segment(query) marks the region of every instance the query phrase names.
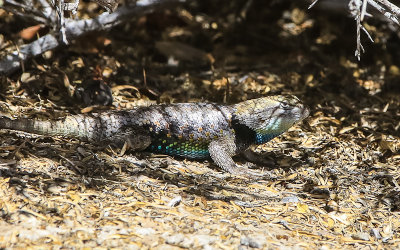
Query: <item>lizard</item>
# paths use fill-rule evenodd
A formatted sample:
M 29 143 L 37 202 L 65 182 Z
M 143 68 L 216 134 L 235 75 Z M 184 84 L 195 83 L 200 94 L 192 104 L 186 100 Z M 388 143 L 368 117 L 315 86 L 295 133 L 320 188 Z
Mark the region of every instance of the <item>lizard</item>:
M 206 159 L 211 158 L 219 167 L 233 175 L 240 175 L 250 177 L 256 175 L 248 169 L 237 165 L 231 157 L 243 152 L 253 145 L 263 144 L 285 132 L 292 126 L 309 116 L 309 109 L 294 95 L 275 95 L 244 101 L 233 105 L 209 103 L 184 103 L 152 105 L 145 107 L 138 107 L 128 110 L 113 110 L 97 113 L 70 115 L 59 119 L 49 120 L 30 119 L 26 118 L 11 119 L 6 117 L 0 117 L 0 129 L 16 130 L 40 135 L 73 138 L 91 143 L 104 144 L 111 143 L 117 145 L 128 144 L 131 149 L 137 151 L 141 150 L 193 159 Z

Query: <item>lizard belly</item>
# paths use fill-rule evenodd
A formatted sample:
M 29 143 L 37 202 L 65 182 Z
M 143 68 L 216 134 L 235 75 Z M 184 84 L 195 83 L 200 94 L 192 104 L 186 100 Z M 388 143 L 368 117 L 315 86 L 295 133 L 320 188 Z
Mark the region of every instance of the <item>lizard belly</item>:
M 177 138 L 164 136 L 163 137 L 153 138 L 151 145 L 146 149 L 151 152 L 183 157 L 191 159 L 206 159 L 210 157 L 209 153 L 208 148 L 209 141 L 205 140 L 185 140 Z

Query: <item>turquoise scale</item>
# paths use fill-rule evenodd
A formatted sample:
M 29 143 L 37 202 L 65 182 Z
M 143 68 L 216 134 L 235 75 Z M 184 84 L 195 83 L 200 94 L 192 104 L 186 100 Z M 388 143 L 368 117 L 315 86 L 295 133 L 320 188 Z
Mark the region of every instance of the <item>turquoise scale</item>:
M 178 156 L 195 159 L 204 159 L 209 157 L 208 144 L 207 142 L 200 142 L 196 141 L 190 142 L 177 140 L 174 138 L 170 138 L 167 137 L 163 138 L 159 138 L 150 145 L 148 149 L 152 152 L 157 153 L 165 154 L 173 156 Z
M 268 133 L 264 134 L 260 133 L 256 133 L 256 144 L 262 144 L 267 142 L 278 136 L 283 133 L 272 134 Z

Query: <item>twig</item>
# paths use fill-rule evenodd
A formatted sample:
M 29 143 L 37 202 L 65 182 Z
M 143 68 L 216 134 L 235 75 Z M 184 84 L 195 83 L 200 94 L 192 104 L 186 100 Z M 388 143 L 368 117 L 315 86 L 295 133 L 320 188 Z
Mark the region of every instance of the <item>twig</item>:
M 362 16 L 362 12 L 363 6 L 364 4 L 360 1 L 362 0 L 350 0 L 348 6 L 349 9 L 351 14 L 353 15 L 356 21 L 356 34 L 357 44 L 355 52 L 355 55 L 359 61 L 360 59 L 361 51 L 364 52 L 363 45 L 362 47 L 360 36 L 360 30 L 362 26 L 361 22 Z
M 57 11 L 60 22 L 60 27 L 61 37 L 62 42 L 67 45 L 69 44 L 68 40 L 66 36 L 65 18 L 64 17 L 64 0 L 58 0 Z
M 313 2 L 309 5 L 308 9 L 310 9 L 319 1 L 317 0 L 313 0 Z
M 383 14 L 387 18 L 393 22 L 399 25 L 398 15 L 400 17 L 400 8 L 387 0 L 349 0 L 348 4 L 348 8 L 351 14 L 355 18 L 357 29 L 357 46 L 355 51 L 355 55 L 359 61 L 360 59 L 361 52 L 364 52 L 364 49 L 362 45 L 360 36 L 361 34 L 361 29 L 365 32 L 369 40 L 374 41 L 368 32 L 362 24 L 365 16 L 372 16 L 367 13 L 367 6 L 368 4 Z M 310 8 L 314 6 L 319 0 L 313 0 L 309 7 Z M 340 1 L 344 2 L 345 0 Z
M 147 5 L 143 3 L 141 5 L 133 6 L 121 6 L 114 12 L 110 14 L 108 13 L 104 13 L 93 19 L 81 20 L 76 20 L 66 19 L 66 30 L 65 28 L 66 39 L 70 41 L 80 36 L 89 32 L 103 30 L 107 30 L 115 26 L 132 18 L 133 16 L 142 15 L 159 7 L 165 4 L 169 4 L 177 2 L 184 2 L 181 0 L 154 0 L 152 1 L 147 1 Z M 21 62 L 25 61 L 46 51 L 57 48 L 59 46 L 63 43 L 57 39 L 55 35 L 51 34 L 48 34 L 31 43 L 20 47 L 18 52 L 17 50 L 7 55 L 0 60 L 0 75 L 6 75 L 10 74 L 21 67 Z
M 363 0 L 362 5 L 361 12 L 361 16 L 360 20 L 362 21 L 364 20 L 364 16 L 366 15 L 367 4 L 367 0 Z

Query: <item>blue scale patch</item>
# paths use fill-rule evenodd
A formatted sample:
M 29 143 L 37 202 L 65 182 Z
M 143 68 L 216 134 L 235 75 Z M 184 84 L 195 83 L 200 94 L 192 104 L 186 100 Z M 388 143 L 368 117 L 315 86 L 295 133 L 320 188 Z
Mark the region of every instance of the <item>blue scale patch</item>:
M 172 138 L 164 137 L 166 138 L 159 138 L 152 143 L 149 147 L 148 150 L 152 152 L 157 153 L 165 154 L 173 156 L 179 156 L 187 158 L 198 159 L 204 159 L 209 157 L 208 145 L 209 141 L 189 141 L 179 140 Z
M 268 134 L 256 133 L 256 144 L 262 144 L 267 142 L 278 136 L 283 133 L 273 134 Z

